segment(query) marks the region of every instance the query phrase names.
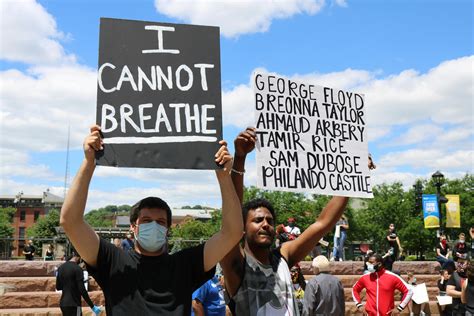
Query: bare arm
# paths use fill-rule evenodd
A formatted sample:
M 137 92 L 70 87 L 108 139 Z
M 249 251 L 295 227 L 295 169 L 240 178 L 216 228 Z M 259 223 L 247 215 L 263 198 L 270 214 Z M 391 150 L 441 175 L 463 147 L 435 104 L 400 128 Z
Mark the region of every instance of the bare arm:
M 323 210 L 316 221 L 311 225 L 295 240 L 284 243 L 281 248 L 281 252 L 288 262 L 290 267 L 304 258 L 314 247 L 324 235 L 332 229 L 344 211 L 348 202 L 349 198 L 345 197 L 333 197 Z
M 447 285 L 446 294 L 454 298 L 461 298 L 461 291 L 459 291 L 455 290 L 455 286 L 451 285 Z
M 61 210 L 60 223 L 69 239 L 82 258 L 91 266 L 95 266 L 97 262 L 97 258 L 99 246 L 99 237 L 89 225 L 85 221 L 83 217 L 88 193 L 89 186 L 95 167 L 95 151 L 102 149 L 102 142 L 99 133 L 100 127 L 96 125 L 91 128 L 91 134 L 85 139 L 84 146 L 85 159 L 83 161 L 66 197 Z
M 243 203 L 244 180 L 245 162 L 247 154 L 251 152 L 255 147 L 256 139 L 255 128 L 247 127 L 247 129 L 243 131 L 238 135 L 234 141 L 235 153 L 234 161 L 233 166 L 234 172 L 232 172 L 232 180 L 234 184 L 235 189 L 239 198 L 240 202 Z M 236 171 L 242 172 L 240 173 L 234 171 Z
M 233 169 L 240 172 L 233 171 L 231 174 L 234 187 L 241 204 L 243 202 L 244 188 L 244 173 L 246 156 L 254 149 L 256 140 L 255 128 L 248 127 L 248 128 L 240 133 L 239 134 L 234 141 L 235 153 Z M 243 275 L 243 264 L 244 258 L 243 251 L 240 244 L 236 244 L 230 252 L 220 262 L 226 282 L 226 290 L 231 298 L 237 291 L 240 285 Z
M 205 315 L 202 303 L 198 300 L 196 300 L 196 299 L 192 301 L 192 308 L 195 316 L 205 316 Z
M 468 279 L 466 279 L 462 287 L 461 296 L 461 301 L 464 305 L 465 304 L 468 302 L 467 299 L 467 291 Z
M 219 183 L 222 199 L 222 221 L 221 230 L 212 236 L 206 243 L 204 247 L 204 270 L 208 271 L 214 267 L 239 241 L 242 236 L 243 229 L 243 225 L 241 209 L 241 205 L 235 190 L 230 174 L 230 170 L 232 166 L 232 158 L 227 149 L 227 143 L 224 141 L 220 141 L 221 147 L 216 155 L 216 162 L 225 167 L 216 171 L 217 178 Z
M 402 249 L 401 245 L 398 235 L 396 238 L 397 244 L 400 250 L 401 252 L 403 248 Z

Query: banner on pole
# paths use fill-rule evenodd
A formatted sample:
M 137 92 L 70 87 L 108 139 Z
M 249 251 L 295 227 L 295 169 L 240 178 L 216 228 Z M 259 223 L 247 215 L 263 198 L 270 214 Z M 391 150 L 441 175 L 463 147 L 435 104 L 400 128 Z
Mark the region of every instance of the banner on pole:
M 256 154 L 257 166 L 257 186 L 264 189 L 369 198 L 373 197 L 368 164 L 368 144 L 364 96 L 357 93 L 296 81 L 273 74 L 263 73 L 254 73 L 255 111 L 255 123 L 257 138 Z
M 446 204 L 446 227 L 449 228 L 459 228 L 461 227 L 460 214 L 460 200 L 459 195 L 446 195 L 445 197 L 449 200 Z
M 433 194 L 423 194 L 422 197 L 423 210 L 424 220 L 424 224 L 425 228 L 440 228 L 440 216 L 437 199 L 437 195 Z

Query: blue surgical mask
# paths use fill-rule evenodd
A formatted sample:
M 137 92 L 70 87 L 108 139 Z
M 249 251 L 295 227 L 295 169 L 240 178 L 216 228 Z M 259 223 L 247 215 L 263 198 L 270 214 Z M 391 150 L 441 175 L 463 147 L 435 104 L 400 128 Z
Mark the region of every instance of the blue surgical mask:
M 136 239 L 142 248 L 149 252 L 155 252 L 163 248 L 166 243 L 167 239 L 167 229 L 163 226 L 158 224 L 154 221 L 148 223 L 140 224 L 139 225 L 138 235 Z

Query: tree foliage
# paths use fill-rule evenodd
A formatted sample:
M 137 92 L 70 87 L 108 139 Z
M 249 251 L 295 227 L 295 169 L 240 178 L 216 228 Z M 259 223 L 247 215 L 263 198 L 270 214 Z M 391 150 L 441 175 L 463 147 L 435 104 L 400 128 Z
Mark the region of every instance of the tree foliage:
M 16 211 L 16 209 L 11 207 L 6 207 L 8 208 L 0 208 L 0 238 L 5 238 L 12 237 L 14 232 L 14 228 L 12 227 L 13 217 Z
M 87 223 L 93 227 L 113 227 L 113 220 L 115 215 L 129 215 L 131 207 L 130 205 L 119 205 L 121 206 L 113 205 L 109 205 L 102 208 L 94 209 L 87 213 L 84 217 Z
M 48 212 L 45 216 L 39 218 L 34 225 L 27 229 L 27 236 L 30 238 L 51 238 L 57 235 L 55 228 L 59 226 L 60 214 L 59 210 L 53 209 Z
M 358 209 L 348 208 L 345 213 L 349 220 L 350 228 L 348 235 L 348 240 L 369 241 L 373 243 L 372 248 L 377 251 L 382 251 L 388 248 L 386 237 L 389 224 L 394 223 L 397 229 L 403 248 L 411 252 L 415 252 L 421 255 L 427 252 L 433 253 L 437 238 L 435 229 L 424 229 L 422 210 L 416 206 L 415 193 L 414 188 L 406 191 L 401 183 L 396 183 L 378 185 L 373 188 L 374 199 L 366 199 L 366 206 Z M 276 212 L 276 224 L 285 224 L 288 217 L 294 217 L 299 227 L 303 230 L 313 223 L 331 197 L 327 196 L 262 190 L 252 186 L 244 189 L 244 202 L 257 198 L 265 198 L 273 204 Z M 474 177 L 471 173 L 462 178 L 452 180 L 446 179 L 441 189 L 441 194 L 459 194 L 461 205 L 461 229 L 446 229 L 449 237 L 454 240 L 461 231 L 467 233 L 469 228 L 474 224 Z M 207 239 L 220 229 L 221 221 L 221 210 L 212 213 L 212 219 L 206 222 L 195 220 L 189 220 L 172 229 L 172 237 L 191 240 Z M 129 211 L 130 206 L 110 206 L 86 213 L 86 220 L 93 226 L 111 226 L 111 215 L 125 210 Z M 436 194 L 436 188 L 430 178 L 429 180 L 418 180 L 423 187 L 422 194 Z M 445 223 L 445 208 L 443 204 L 442 209 L 443 222 Z M 333 232 L 324 237 L 331 242 Z M 194 206 L 188 206 L 185 208 L 206 208 L 199 205 Z

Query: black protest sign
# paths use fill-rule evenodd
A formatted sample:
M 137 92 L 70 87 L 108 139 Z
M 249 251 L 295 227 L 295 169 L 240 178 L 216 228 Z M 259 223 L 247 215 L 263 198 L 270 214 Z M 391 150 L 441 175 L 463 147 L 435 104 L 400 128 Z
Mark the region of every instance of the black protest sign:
M 264 189 L 359 197 L 373 197 L 367 161 L 368 157 L 368 146 L 364 95 L 309 83 L 299 82 L 271 74 L 256 73 L 254 77 L 255 107 L 255 126 L 257 130 L 257 186 Z
M 219 148 L 218 142 L 222 137 L 222 122 L 219 29 L 215 27 L 174 24 L 102 18 L 100 25 L 100 37 L 97 104 L 97 124 L 101 126 L 105 145 L 103 151 L 97 154 L 97 164 L 107 166 L 188 169 L 217 169 L 213 156 Z

